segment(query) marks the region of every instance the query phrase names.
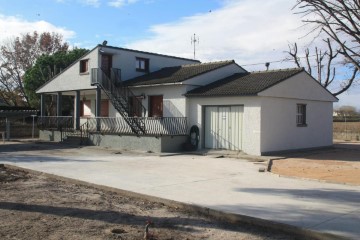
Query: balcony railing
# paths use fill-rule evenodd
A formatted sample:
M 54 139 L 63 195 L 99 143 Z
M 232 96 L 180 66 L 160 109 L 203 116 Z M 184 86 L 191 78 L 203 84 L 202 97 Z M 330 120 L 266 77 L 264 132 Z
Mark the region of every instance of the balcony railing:
M 136 121 L 141 119 L 144 123 L 145 129 L 145 133 L 142 135 L 152 135 L 156 136 L 167 135 L 173 136 L 178 135 L 187 135 L 187 117 L 174 117 L 152 118 L 151 117 L 137 118 L 135 117 L 130 119 L 120 118 L 107 118 L 101 117 L 99 118 L 89 118 L 87 126 L 89 132 L 98 132 L 106 134 L 121 134 L 132 135 L 134 134 L 131 128 L 127 122 L 130 120 Z
M 138 118 L 136 117 L 127 119 L 120 117 L 116 118 L 106 117 L 101 117 L 97 118 L 89 118 L 81 125 L 81 131 L 84 136 L 89 133 L 114 134 L 135 135 L 131 128 L 127 122 L 131 120 L 133 121 L 142 120 L 145 124 L 145 132 L 141 135 L 163 136 L 161 135 L 167 136 L 188 135 L 187 118 L 185 117 L 168 117 L 158 118 L 148 117 Z M 39 129 L 44 130 L 52 130 L 69 131 L 69 129 L 74 129 L 74 122 L 72 117 L 39 117 L 38 122 Z
M 37 124 L 38 128 L 42 130 L 50 130 L 73 129 L 74 125 L 74 121 L 72 116 L 48 116 L 44 117 L 38 117 Z

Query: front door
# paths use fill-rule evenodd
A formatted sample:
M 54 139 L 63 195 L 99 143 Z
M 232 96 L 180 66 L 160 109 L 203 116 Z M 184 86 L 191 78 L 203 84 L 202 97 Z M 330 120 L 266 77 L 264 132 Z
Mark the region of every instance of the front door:
M 150 96 L 149 99 L 149 117 L 163 117 L 163 96 Z
M 112 55 L 103 55 L 105 54 L 101 55 L 101 68 L 106 75 L 110 78 L 111 74 L 112 62 Z

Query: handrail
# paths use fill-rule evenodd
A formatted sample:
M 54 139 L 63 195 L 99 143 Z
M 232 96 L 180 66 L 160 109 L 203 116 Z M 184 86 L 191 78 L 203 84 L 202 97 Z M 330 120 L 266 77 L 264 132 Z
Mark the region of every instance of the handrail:
M 39 129 L 55 129 L 59 130 L 62 128 L 74 127 L 73 126 L 73 117 L 71 116 L 39 116 L 37 120 L 37 125 Z
M 112 95 L 114 97 L 121 100 L 122 107 L 127 110 L 127 117 L 131 117 L 135 116 L 140 117 L 145 117 L 146 112 L 146 108 L 142 104 L 141 102 L 136 96 L 130 89 L 129 87 L 121 84 L 118 88 L 115 83 L 121 82 L 121 79 L 117 79 L 115 78 L 120 77 L 119 73 L 119 69 L 112 68 L 112 75 L 114 79 L 110 79 L 101 68 L 92 68 L 91 71 L 92 72 L 91 83 L 92 85 L 97 84 L 101 85 L 105 90 L 109 91 Z
M 103 90 L 110 100 L 115 108 L 123 117 L 134 133 L 138 134 L 145 134 L 146 132 L 145 125 L 141 117 L 144 117 L 146 113 L 146 110 L 141 103 L 129 88 L 129 87 L 124 85 L 117 87 L 114 82 L 117 82 L 110 79 L 108 75 L 100 68 L 92 68 L 91 71 L 91 81 L 92 85 L 97 85 Z M 139 118 L 130 118 L 135 116 Z
M 146 135 L 152 135 L 157 136 L 166 135 L 170 136 L 183 135 L 187 135 L 187 117 L 174 117 L 152 118 L 135 118 L 137 117 L 132 118 L 100 117 L 95 118 L 89 118 L 87 122 L 88 123 L 87 127 L 89 132 L 99 132 L 103 134 L 123 134 L 130 135 L 134 134 L 131 128 L 128 124 L 129 121 L 137 120 L 141 120 L 146 126 Z M 98 131 L 97 124 L 101 125 Z
M 87 121 L 80 126 L 80 140 L 81 138 L 80 143 L 81 145 L 84 144 L 84 140 L 87 140 L 89 137 L 89 127 L 88 118 Z
M 88 118 L 87 121 L 80 126 L 80 135 L 82 143 L 87 137 L 88 139 L 90 133 L 115 134 L 134 135 L 133 129 L 129 126 L 128 122 L 135 121 L 141 121 L 147 126 L 146 131 L 146 135 L 159 136 L 167 136 L 188 135 L 187 117 L 164 117 L 160 118 L 152 117 L 139 118 L 135 117 L 96 117 L 94 118 Z M 66 130 L 70 133 L 75 132 L 73 122 L 70 123 L 72 124 L 68 123 L 66 128 L 63 127 L 57 130 L 65 131 Z M 52 127 L 57 125 L 48 124 L 46 129 L 45 125 L 40 125 L 42 130 L 47 129 L 53 129 Z M 54 120 L 58 118 L 63 119 L 63 117 L 43 117 L 44 122 L 46 122 L 45 119 L 49 119 Z M 100 129 L 96 128 L 100 125 Z M 41 123 L 41 120 L 38 122 Z

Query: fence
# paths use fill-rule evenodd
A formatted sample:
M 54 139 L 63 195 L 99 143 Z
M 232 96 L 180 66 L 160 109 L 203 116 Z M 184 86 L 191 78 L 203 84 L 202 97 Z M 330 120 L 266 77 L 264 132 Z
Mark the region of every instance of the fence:
M 36 139 L 39 135 L 39 130 L 36 124 L 29 123 L 20 121 L 13 121 L 9 120 L 8 123 L 8 127 L 6 127 L 6 122 L 1 120 L 0 125 L 0 131 L 7 132 L 6 138 L 30 138 L 32 137 L 33 129 L 34 126 L 34 136 Z M 8 130 L 10 131 L 8 133 L 7 129 Z
M 333 128 L 333 138 L 338 140 L 353 141 L 359 141 L 360 139 L 360 117 L 356 116 L 352 117 L 347 117 L 341 116 L 343 117 L 334 117 Z

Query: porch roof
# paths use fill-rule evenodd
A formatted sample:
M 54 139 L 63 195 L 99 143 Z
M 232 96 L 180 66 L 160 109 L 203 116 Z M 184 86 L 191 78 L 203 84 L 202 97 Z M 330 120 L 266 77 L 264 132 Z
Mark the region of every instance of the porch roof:
M 178 83 L 209 72 L 234 63 L 236 62 L 233 59 L 228 61 L 224 61 L 205 63 L 191 64 L 172 67 L 167 67 L 151 73 L 141 76 L 125 81 L 128 86 L 135 86 L 150 85 L 161 84 Z
M 0 117 L 3 118 L 23 117 L 28 117 L 32 115 L 37 115 L 38 112 L 39 111 L 33 108 L 25 107 L 3 106 L 0 106 Z
M 185 96 L 191 97 L 192 96 L 217 96 L 252 95 L 256 95 L 260 92 L 277 84 L 303 71 L 303 68 L 295 68 L 293 69 L 282 69 L 270 71 L 238 73 L 234 74 L 230 76 L 205 86 L 197 88 L 188 92 Z

